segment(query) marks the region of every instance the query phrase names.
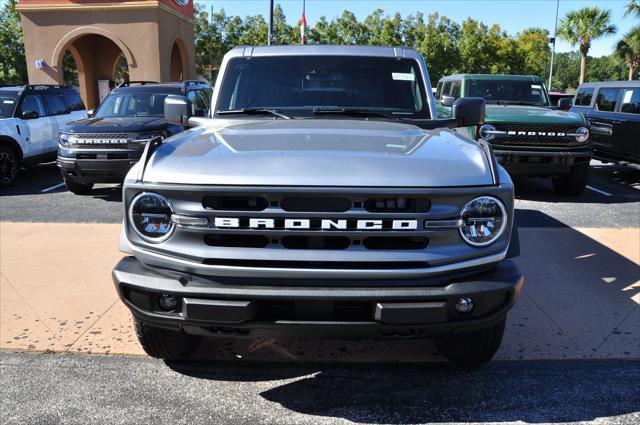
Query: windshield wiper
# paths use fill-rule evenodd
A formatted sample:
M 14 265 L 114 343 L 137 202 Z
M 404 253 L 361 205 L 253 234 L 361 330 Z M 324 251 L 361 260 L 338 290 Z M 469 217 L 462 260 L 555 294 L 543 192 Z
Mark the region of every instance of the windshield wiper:
M 218 110 L 215 114 L 224 115 L 240 114 L 253 115 L 271 115 L 279 118 L 286 119 L 291 119 L 293 118 L 279 111 L 274 109 L 262 108 L 240 108 L 242 109 L 226 110 Z
M 370 116 L 379 117 L 396 120 L 398 119 L 398 117 L 379 111 L 364 109 L 337 108 L 335 109 L 323 108 L 317 108 L 312 110 L 314 114 L 323 115 L 335 115 L 358 116 Z

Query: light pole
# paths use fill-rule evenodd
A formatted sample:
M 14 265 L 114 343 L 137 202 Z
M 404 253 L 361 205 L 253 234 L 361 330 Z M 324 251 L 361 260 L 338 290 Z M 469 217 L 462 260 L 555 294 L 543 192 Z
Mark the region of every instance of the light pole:
M 268 42 L 268 46 L 272 45 L 273 41 L 273 19 L 274 1 L 270 0 L 269 13 L 269 21 Z
M 552 49 L 550 69 L 548 88 L 548 90 L 551 90 L 552 79 L 553 75 L 553 69 L 555 52 L 557 33 L 558 18 L 559 6 L 559 1 L 561 0 L 557 0 L 555 21 L 554 34 L 552 39 Z

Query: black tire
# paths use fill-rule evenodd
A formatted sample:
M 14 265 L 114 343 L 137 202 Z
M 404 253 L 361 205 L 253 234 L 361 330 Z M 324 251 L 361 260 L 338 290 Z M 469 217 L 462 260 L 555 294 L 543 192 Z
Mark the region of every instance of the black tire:
M 143 349 L 149 356 L 165 360 L 180 360 L 188 358 L 197 348 L 202 340 L 202 336 L 197 336 L 189 335 L 181 331 L 175 331 L 156 327 L 134 318 L 135 328 L 137 337 Z
M 499 323 L 491 327 L 475 331 L 457 334 L 448 335 L 441 337 L 436 340 L 436 347 L 440 353 L 444 355 L 449 361 L 459 366 L 478 366 L 491 360 L 500 346 L 504 333 L 506 318 Z
M 7 188 L 13 186 L 15 183 L 19 168 L 19 162 L 15 151 L 7 146 L 0 146 L 0 188 Z
M 94 184 L 87 184 L 75 182 L 69 180 L 64 177 L 64 182 L 68 190 L 73 193 L 77 195 L 85 195 L 90 194 Z
M 576 196 L 581 194 L 585 190 L 589 175 L 589 163 L 578 165 L 573 167 L 569 174 L 552 178 L 554 189 L 558 194 L 568 196 Z

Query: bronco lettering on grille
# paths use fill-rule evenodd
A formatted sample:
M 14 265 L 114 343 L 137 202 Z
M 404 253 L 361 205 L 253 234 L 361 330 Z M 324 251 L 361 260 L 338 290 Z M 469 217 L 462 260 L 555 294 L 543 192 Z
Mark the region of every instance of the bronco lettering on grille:
M 402 230 L 417 230 L 418 226 L 418 220 L 394 220 L 372 219 L 299 219 L 249 218 L 243 219 L 235 217 L 216 217 L 213 225 L 217 228 L 271 229 L 296 230 L 346 230 L 351 229 L 367 231 Z

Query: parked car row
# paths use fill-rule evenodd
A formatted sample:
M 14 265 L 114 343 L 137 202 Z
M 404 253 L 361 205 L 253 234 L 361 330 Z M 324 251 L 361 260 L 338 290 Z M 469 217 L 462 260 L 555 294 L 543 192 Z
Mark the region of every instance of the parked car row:
M 20 166 L 56 160 L 68 189 L 75 194 L 86 194 L 95 183 L 121 183 L 129 169 L 137 162 L 146 143 L 156 137 L 165 138 L 184 130 L 183 126 L 167 124 L 163 117 L 164 100 L 167 95 L 185 95 L 192 101 L 194 116 L 207 116 L 212 92 L 208 84 L 198 81 L 184 81 L 173 83 L 131 82 L 123 83 L 112 91 L 96 110 L 87 112 L 78 92 L 73 88 L 56 85 L 36 85 L 0 87 L 0 187 L 8 187 L 14 184 Z
M 462 74 L 443 77 L 434 90 L 438 113 L 443 117 L 450 117 L 453 103 L 460 97 L 483 97 L 487 103 L 486 123 L 470 135 L 476 139 L 482 138 L 490 142 L 498 161 L 513 175 L 551 177 L 555 190 L 562 195 L 579 195 L 587 184 L 590 158 L 628 164 L 640 164 L 640 81 L 587 83 L 580 86 L 576 95 L 546 91 L 544 80 L 534 76 L 474 74 Z M 138 82 L 132 81 L 119 85 L 95 111 L 88 114 L 76 89 L 56 85 L 36 85 L 0 88 L 0 188 L 11 186 L 15 181 L 19 165 L 50 161 L 56 158 L 67 188 L 75 194 L 87 194 L 95 183 L 119 183 L 138 160 L 146 143 L 155 137 L 166 138 L 184 130 L 185 126 L 169 125 L 163 119 L 164 98 L 169 95 L 186 95 L 192 102 L 195 116 L 208 116 L 212 91 L 206 83 L 198 81 L 170 83 Z

